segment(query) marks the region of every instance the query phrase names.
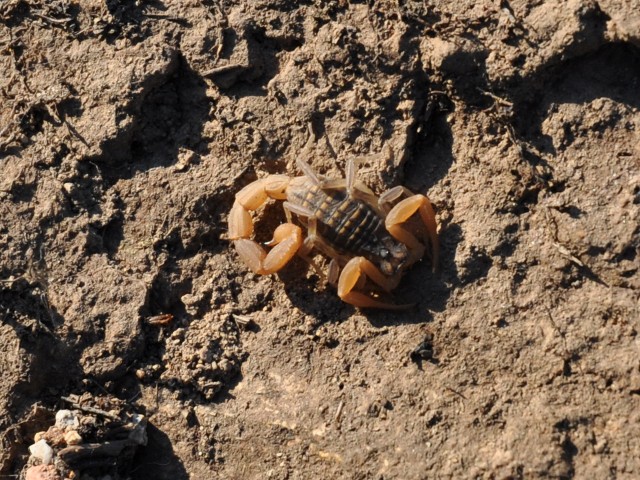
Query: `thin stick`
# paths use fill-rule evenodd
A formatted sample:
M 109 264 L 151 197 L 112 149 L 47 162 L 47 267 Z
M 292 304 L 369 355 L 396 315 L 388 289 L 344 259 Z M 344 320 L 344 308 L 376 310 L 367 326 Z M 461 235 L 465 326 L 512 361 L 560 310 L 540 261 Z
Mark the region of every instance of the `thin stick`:
M 119 416 L 110 413 L 100 409 L 93 407 L 83 406 L 77 403 L 70 398 L 62 396 L 61 399 L 71 404 L 72 407 L 85 412 L 90 413 L 97 415 L 103 416 L 112 420 L 117 421 L 122 421 Z

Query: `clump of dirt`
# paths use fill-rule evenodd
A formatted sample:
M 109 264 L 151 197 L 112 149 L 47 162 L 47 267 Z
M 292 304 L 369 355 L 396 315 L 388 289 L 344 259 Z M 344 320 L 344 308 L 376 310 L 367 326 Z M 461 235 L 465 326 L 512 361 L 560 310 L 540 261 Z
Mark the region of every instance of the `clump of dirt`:
M 633 477 L 639 475 L 640 365 L 638 354 L 640 266 L 640 14 L 630 6 L 611 1 L 489 2 L 293 2 L 286 0 L 231 2 L 148 2 L 8 0 L 0 8 L 0 160 L 0 377 L 0 474 L 18 476 L 28 461 L 28 447 L 68 396 L 111 396 L 148 418 L 148 446 L 138 449 L 131 472 L 132 478 L 302 478 L 547 477 Z M 270 277 L 255 276 L 241 263 L 226 238 L 226 220 L 237 190 L 270 173 L 297 175 L 296 158 L 303 158 L 323 175 L 342 176 L 347 159 L 359 158 L 359 178 L 378 194 L 398 183 L 430 197 L 436 208 L 442 246 L 439 272 L 432 274 L 427 261 L 413 266 L 395 292 L 397 300 L 418 305 L 407 312 L 358 311 L 347 305 L 300 259 Z M 265 240 L 284 217 L 279 206 L 268 205 L 256 225 Z
M 75 478 L 84 472 L 83 476 L 92 475 L 101 478 L 107 476 L 124 477 L 128 476 L 137 447 L 147 445 L 146 420 L 144 416 L 131 411 L 132 406 L 121 400 L 104 396 L 95 397 L 87 392 L 82 397 L 62 397 L 74 410 L 62 409 L 55 412 L 55 419 L 46 428 L 33 434 L 34 443 L 29 447 L 29 464 L 24 473 L 26 480 L 46 478 L 54 479 Z M 33 425 L 41 415 L 40 409 L 34 409 L 23 423 Z M 51 417 L 53 412 L 48 412 Z

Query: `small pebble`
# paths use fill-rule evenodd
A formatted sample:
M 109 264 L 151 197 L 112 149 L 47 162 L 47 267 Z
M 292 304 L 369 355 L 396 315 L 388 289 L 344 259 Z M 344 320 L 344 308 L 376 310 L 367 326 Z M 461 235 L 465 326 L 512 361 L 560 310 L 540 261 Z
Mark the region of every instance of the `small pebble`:
M 183 339 L 185 335 L 185 329 L 183 328 L 178 328 L 171 334 L 171 338 L 174 339 Z
M 53 454 L 53 449 L 49 446 L 45 440 L 41 439 L 29 447 L 29 451 L 32 457 L 41 460 L 42 464 L 47 465 L 52 462 Z
M 68 194 L 72 194 L 75 189 L 75 185 L 73 183 L 67 182 L 63 184 L 63 188 Z
M 227 372 L 231 369 L 231 363 L 225 358 L 219 359 L 218 366 L 222 371 Z
M 36 465 L 28 468 L 25 475 L 25 480 L 62 480 L 56 469 L 55 465 Z
M 181 147 L 178 153 L 178 161 L 174 167 L 175 172 L 180 172 L 184 171 L 194 162 L 196 158 L 196 154 L 194 152 Z
M 67 445 L 77 445 L 81 443 L 82 443 L 82 438 L 78 432 L 74 430 L 70 430 L 64 434 L 64 439 Z
M 63 429 L 68 428 L 66 427 L 77 428 L 79 425 L 79 421 L 75 414 L 69 410 L 60 410 L 56 413 L 55 422 L 56 427 Z
M 45 434 L 40 438 L 45 440 L 50 446 L 54 447 L 65 446 L 64 434 L 64 430 L 61 429 L 55 426 L 51 426 Z

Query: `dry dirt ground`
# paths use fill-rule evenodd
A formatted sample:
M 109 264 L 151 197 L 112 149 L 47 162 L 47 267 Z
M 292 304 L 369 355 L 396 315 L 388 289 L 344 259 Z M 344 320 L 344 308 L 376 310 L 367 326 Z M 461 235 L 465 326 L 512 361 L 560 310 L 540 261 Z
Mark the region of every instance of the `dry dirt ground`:
M 640 474 L 640 7 L 636 0 L 387 1 L 195 0 L 4 0 L 0 10 L 0 478 L 23 474 L 34 433 L 43 428 L 42 414 L 65 406 L 62 396 L 79 395 L 116 398 L 149 417 L 149 441 L 129 465 L 91 471 L 93 478 L 172 479 L 316 478 L 383 479 L 456 478 L 638 478 Z M 440 272 L 433 274 L 427 261 L 412 267 L 395 293 L 397 301 L 418 303 L 407 312 L 359 311 L 344 303 L 299 259 L 274 276 L 250 274 L 226 239 L 226 217 L 238 189 L 270 173 L 298 174 L 295 158 L 305 158 L 322 174 L 341 176 L 347 159 L 361 157 L 360 178 L 378 193 L 399 183 L 430 196 L 436 207 L 442 245 Z M 276 203 L 258 216 L 257 229 L 265 240 L 285 215 Z

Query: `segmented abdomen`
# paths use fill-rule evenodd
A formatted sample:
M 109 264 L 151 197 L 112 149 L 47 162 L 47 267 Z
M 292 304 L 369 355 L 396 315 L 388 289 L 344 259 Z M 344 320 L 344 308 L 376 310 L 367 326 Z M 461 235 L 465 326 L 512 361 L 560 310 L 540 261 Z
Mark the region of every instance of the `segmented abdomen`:
M 372 207 L 363 201 L 351 198 L 345 190 L 325 190 L 313 185 L 302 195 L 296 195 L 295 202 L 305 208 L 314 212 L 317 219 L 318 234 L 328 243 L 339 252 L 365 256 L 369 254 L 375 254 L 380 247 L 379 240 L 381 235 L 387 235 L 382 219 Z

